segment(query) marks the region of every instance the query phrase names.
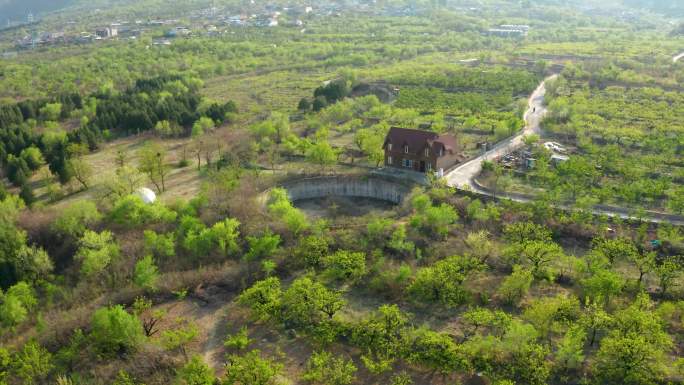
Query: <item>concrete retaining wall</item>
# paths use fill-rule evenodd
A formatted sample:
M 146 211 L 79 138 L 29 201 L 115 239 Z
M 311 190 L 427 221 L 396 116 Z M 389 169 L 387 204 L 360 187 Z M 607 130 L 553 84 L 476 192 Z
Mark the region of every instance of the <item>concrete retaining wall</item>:
M 290 200 L 294 202 L 307 199 L 319 198 L 331 196 L 337 196 L 371 198 L 391 202 L 399 205 L 410 192 L 411 188 L 409 184 L 402 183 L 380 177 L 372 176 L 332 176 L 330 177 L 320 177 L 303 179 L 285 182 L 280 187 L 287 189 Z

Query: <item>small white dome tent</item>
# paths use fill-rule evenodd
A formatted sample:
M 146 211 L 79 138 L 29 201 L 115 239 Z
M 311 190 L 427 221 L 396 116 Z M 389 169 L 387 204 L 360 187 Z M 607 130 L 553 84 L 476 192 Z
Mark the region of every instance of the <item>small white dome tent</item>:
M 157 197 L 156 198 L 156 194 L 152 190 L 148 188 L 143 187 L 136 190 L 136 195 L 140 197 L 146 204 L 151 204 L 155 202 Z

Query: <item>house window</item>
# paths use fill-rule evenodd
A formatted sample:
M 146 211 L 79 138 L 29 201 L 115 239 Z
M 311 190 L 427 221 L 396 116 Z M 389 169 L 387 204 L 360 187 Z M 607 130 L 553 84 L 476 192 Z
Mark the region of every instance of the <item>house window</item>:
M 403 162 L 403 166 L 406 168 L 413 168 L 413 161 L 409 159 L 404 159 Z
M 387 163 L 388 165 L 392 165 L 393 161 L 392 157 L 390 156 L 388 156 L 387 159 Z
M 404 152 L 408 154 L 409 152 L 409 147 L 410 146 L 406 145 L 404 147 Z
M 425 156 L 428 157 L 429 157 L 429 148 L 426 148 L 425 151 Z
M 392 143 L 388 143 L 388 151 L 392 151 Z
M 427 172 L 428 171 L 432 171 L 432 166 L 430 162 L 429 161 L 426 165 Z

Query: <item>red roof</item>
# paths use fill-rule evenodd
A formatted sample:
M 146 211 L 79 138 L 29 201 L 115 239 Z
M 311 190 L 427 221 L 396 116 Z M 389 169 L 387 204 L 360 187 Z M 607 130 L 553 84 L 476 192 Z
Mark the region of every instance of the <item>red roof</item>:
M 440 134 L 430 131 L 392 127 L 387 135 L 383 148 L 385 148 L 388 143 L 392 143 L 396 146 L 401 146 L 408 145 L 410 153 L 417 153 L 422 152 L 427 146 L 436 150 L 442 147 L 449 152 L 454 152 L 457 148 L 457 140 L 452 134 Z

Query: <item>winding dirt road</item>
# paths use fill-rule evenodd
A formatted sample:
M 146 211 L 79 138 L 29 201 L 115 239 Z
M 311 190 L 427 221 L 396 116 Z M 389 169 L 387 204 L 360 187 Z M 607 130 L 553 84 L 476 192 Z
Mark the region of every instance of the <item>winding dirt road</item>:
M 673 63 L 675 63 L 679 61 L 680 59 L 684 58 L 684 52 L 681 53 L 673 58 Z
M 546 82 L 554 80 L 558 75 L 552 75 L 544 80 L 533 93 L 529 99 L 528 108 L 524 116 L 526 125 L 523 131 L 517 135 L 501 142 L 492 149 L 450 171 L 445 177 L 449 186 L 487 196 L 492 196 L 504 199 L 509 199 L 520 202 L 528 202 L 532 200 L 528 197 L 519 196 L 503 193 L 494 193 L 483 189 L 474 182 L 475 177 L 481 173 L 483 161 L 496 159 L 512 152 L 524 145 L 523 139 L 526 135 L 535 134 L 541 134 L 541 122 L 547 110 L 544 104 L 544 98 L 546 91 Z M 611 217 L 619 217 L 623 219 L 637 219 L 648 222 L 657 223 L 666 222 L 677 225 L 684 225 L 684 218 L 681 216 L 651 211 L 646 211 L 640 216 L 635 216 L 632 210 L 620 207 L 604 205 L 595 205 L 591 211 L 596 215 L 605 215 Z M 573 210 L 573 208 L 559 203 L 556 207 L 567 210 Z M 684 59 L 684 52 L 679 56 Z
M 484 191 L 479 191 L 478 187 L 473 183 L 473 179 L 482 171 L 482 162 L 486 160 L 492 160 L 513 152 L 524 145 L 523 139 L 526 135 L 535 134 L 540 134 L 541 130 L 540 125 L 542 119 L 547 111 L 544 105 L 544 98 L 546 91 L 546 82 L 554 79 L 559 75 L 555 74 L 543 80 L 535 91 L 531 95 L 528 102 L 528 109 L 524 116 L 526 125 L 523 131 L 519 134 L 503 141 L 490 150 L 475 158 L 457 167 L 446 174 L 445 177 L 449 186 L 484 193 Z

